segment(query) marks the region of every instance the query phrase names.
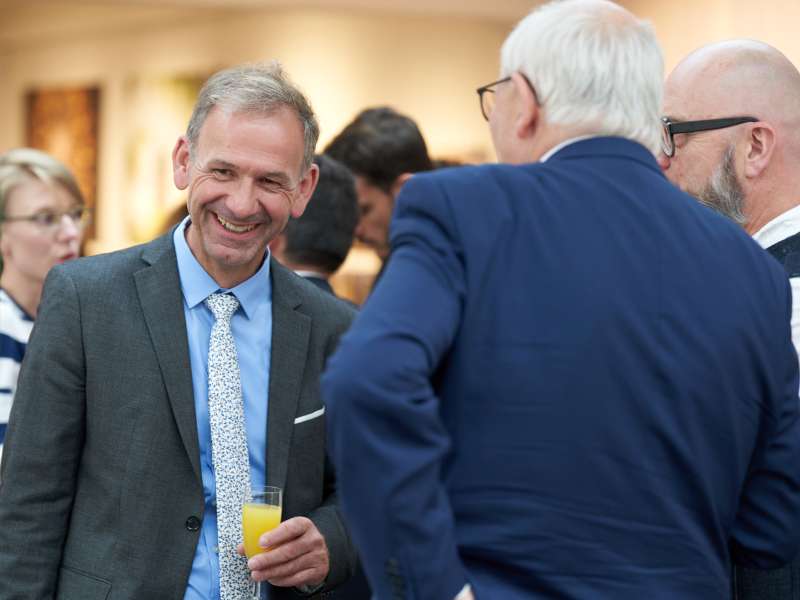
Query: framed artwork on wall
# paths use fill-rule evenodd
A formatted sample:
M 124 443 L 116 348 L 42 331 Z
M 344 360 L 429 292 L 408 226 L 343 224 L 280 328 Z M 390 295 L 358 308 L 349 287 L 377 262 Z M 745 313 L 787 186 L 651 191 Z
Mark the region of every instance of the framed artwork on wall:
M 97 210 L 98 144 L 99 102 L 101 92 L 95 87 L 79 88 L 52 88 L 31 90 L 26 95 L 26 145 L 49 153 L 67 165 L 74 174 L 90 208 Z M 94 220 L 85 234 L 85 241 L 95 238 Z

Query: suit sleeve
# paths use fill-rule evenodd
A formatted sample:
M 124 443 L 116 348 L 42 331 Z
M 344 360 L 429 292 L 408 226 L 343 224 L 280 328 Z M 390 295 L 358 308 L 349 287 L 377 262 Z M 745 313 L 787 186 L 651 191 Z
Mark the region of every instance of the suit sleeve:
M 451 441 L 440 418 L 439 401 L 430 381 L 448 353 L 460 326 L 465 285 L 463 262 L 455 223 L 443 191 L 424 176 L 411 178 L 398 198 L 391 239 L 392 251 L 385 273 L 332 360 L 323 378 L 323 391 L 328 409 L 328 444 L 338 474 L 341 505 L 374 593 L 379 598 L 454 598 L 466 582 L 466 572 L 458 554 L 451 507 L 442 480 L 441 470 Z
M 766 399 L 765 404 L 770 407 L 764 419 L 758 441 L 741 497 L 739 509 L 731 538 L 732 559 L 739 566 L 761 569 L 774 569 L 788 563 L 800 548 L 800 419 L 798 415 L 798 366 L 797 355 L 791 341 L 789 323 L 791 314 L 792 298 L 788 282 L 782 277 L 788 308 L 784 322 L 785 336 L 776 343 L 775 361 L 782 378 L 773 397 Z
M 84 436 L 84 368 L 79 301 L 74 283 L 56 266 L 46 280 L 43 298 L 23 363 L 8 430 L 2 465 L 0 491 L 0 596 L 5 600 L 28 598 L 46 599 L 54 596 L 73 499 Z

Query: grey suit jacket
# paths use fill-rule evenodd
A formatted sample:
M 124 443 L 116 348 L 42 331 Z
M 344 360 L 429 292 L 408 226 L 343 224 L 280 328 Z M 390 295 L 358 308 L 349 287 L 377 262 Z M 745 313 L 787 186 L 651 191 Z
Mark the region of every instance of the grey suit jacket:
M 182 600 L 195 553 L 204 503 L 187 337 L 177 265 L 171 234 L 147 244 L 107 255 L 78 260 L 53 269 L 47 279 L 43 300 L 24 362 L 6 440 L 0 488 L 0 596 L 3 600 L 56 598 L 60 600 Z M 284 519 L 302 514 L 312 519 L 326 539 L 332 562 L 327 584 L 317 597 L 347 578 L 355 568 L 356 556 L 336 506 L 333 474 L 326 459 L 324 416 L 295 424 L 295 419 L 323 408 L 317 383 L 325 362 L 352 319 L 352 311 L 273 261 L 271 266 L 273 314 L 267 449 L 268 484 L 284 487 Z M 294 590 L 273 588 L 271 599 L 298 598 Z

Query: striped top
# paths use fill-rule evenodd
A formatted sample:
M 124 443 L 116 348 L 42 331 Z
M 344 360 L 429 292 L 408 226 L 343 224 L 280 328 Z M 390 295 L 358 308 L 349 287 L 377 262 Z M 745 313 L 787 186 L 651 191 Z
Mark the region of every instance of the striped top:
M 0 288 L 0 451 L 4 440 L 10 411 L 17 384 L 17 378 L 22 360 L 33 325 L 33 318 L 26 313 L 4 290 Z

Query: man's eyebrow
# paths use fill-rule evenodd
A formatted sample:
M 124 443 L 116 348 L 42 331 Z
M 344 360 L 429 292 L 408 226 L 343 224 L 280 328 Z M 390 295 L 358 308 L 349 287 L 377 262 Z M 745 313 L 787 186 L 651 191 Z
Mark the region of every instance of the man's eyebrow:
M 287 187 L 291 185 L 292 181 L 291 177 L 286 173 L 282 171 L 264 171 L 262 172 L 256 172 L 255 175 L 256 179 L 269 179 Z M 233 171 L 240 172 L 239 167 L 235 164 L 220 158 L 211 158 L 205 162 L 204 168 L 206 169 L 212 167 L 229 169 Z
M 258 179 L 267 179 L 275 181 L 282 184 L 287 184 L 287 185 L 291 183 L 291 178 L 285 173 L 281 171 L 265 171 L 257 174 Z
M 212 158 L 206 161 L 206 166 L 213 164 L 216 167 L 221 167 L 236 170 L 237 166 L 234 164 L 219 158 Z

